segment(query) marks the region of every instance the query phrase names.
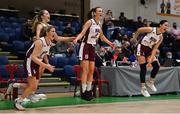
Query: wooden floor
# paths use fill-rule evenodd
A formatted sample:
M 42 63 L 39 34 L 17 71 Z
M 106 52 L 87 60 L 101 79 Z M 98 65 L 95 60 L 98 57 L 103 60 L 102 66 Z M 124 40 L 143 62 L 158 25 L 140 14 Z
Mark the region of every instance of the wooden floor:
M 86 104 L 80 105 L 62 106 L 54 107 L 36 108 L 29 108 L 25 111 L 10 110 L 6 110 L 0 111 L 1 114 L 4 113 L 13 113 L 24 114 L 31 113 L 35 114 L 40 113 L 78 113 L 180 113 L 180 100 L 175 99 L 177 100 L 160 100 L 146 101 L 128 102 L 111 103 L 99 104 Z

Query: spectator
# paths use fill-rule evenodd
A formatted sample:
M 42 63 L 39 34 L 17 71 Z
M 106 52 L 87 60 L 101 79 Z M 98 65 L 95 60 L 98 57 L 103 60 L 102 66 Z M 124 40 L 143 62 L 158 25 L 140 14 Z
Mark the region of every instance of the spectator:
M 167 52 L 166 53 L 166 58 L 164 59 L 163 66 L 166 67 L 170 67 L 174 66 L 174 62 L 172 54 L 173 53 L 169 51 Z
M 73 32 L 71 25 L 71 23 L 67 23 L 67 24 L 63 31 L 63 36 L 69 36 L 67 37 L 73 36 L 74 33 Z
M 144 26 L 142 19 L 142 17 L 140 16 L 137 17 L 137 22 L 135 23 L 136 29 L 137 29 Z
M 33 35 L 32 30 L 32 21 L 30 19 L 26 19 L 28 20 L 23 24 L 22 33 L 23 40 L 28 41 L 32 40 Z
M 108 28 L 112 27 L 113 26 L 112 19 L 113 19 L 112 15 L 112 11 L 110 10 L 108 10 L 105 15 L 103 22 L 102 29 L 105 36 L 107 37 L 107 32 Z
M 129 58 L 132 53 L 130 49 L 129 50 L 130 45 L 129 41 L 124 41 L 122 44 L 122 52 L 126 58 Z
M 120 12 L 119 21 L 119 26 L 124 27 L 126 24 L 127 19 L 124 15 L 124 12 Z
M 146 27 L 150 27 L 150 24 L 147 19 L 144 19 L 143 22 L 143 26 Z
M 111 58 L 115 61 L 123 61 L 124 55 L 122 52 L 122 48 L 120 47 L 116 47 L 114 51 L 113 58 Z
M 173 26 L 173 27 L 171 31 L 172 36 L 175 38 L 174 43 L 173 49 L 174 47 L 176 55 L 177 60 L 180 56 L 180 31 L 177 27 L 177 25 L 174 21 Z

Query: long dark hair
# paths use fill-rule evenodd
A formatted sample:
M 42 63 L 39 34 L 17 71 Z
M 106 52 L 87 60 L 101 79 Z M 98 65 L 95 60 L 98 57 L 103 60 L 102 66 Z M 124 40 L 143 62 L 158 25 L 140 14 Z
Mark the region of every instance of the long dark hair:
M 98 7 L 93 8 L 89 11 L 87 16 L 88 18 L 89 19 L 94 18 L 95 15 L 94 15 L 97 9 L 100 8 L 102 8 L 98 6 Z
M 169 21 L 166 20 L 161 20 L 159 23 L 159 28 L 160 26 L 161 25 L 162 25 L 167 22 Z
M 37 15 L 35 15 L 32 21 L 33 21 L 32 24 L 32 32 L 34 33 L 36 30 L 38 23 L 40 23 L 42 20 L 41 16 L 43 16 L 45 11 L 48 11 L 44 9 L 40 11 L 39 11 Z

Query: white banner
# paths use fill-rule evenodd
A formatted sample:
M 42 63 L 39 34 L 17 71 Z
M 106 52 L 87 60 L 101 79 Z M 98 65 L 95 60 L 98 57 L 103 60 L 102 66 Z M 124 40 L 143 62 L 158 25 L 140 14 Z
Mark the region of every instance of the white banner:
M 157 13 L 158 15 L 167 16 L 173 16 L 180 17 L 180 0 L 157 0 L 157 11 L 158 9 Z

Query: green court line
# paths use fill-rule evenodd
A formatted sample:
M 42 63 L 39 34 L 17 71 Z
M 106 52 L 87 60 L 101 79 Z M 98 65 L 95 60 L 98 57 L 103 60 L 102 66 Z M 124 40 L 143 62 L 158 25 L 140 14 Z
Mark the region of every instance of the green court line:
M 133 101 L 133 102 L 137 101 L 141 101 L 156 100 L 161 100 L 176 99 L 180 99 L 180 94 L 167 94 L 163 95 L 154 95 L 148 98 L 146 98 L 142 96 L 125 97 L 99 97 L 91 101 L 87 101 L 83 100 L 78 97 L 65 97 L 53 98 L 49 98 L 45 100 L 42 100 L 36 103 L 30 103 L 26 104 L 26 107 L 29 108 L 47 107 L 54 106 L 64 106 L 73 105 L 88 104 L 105 103 L 122 102 L 126 102 Z M 13 106 L 14 101 L 0 101 L 0 110 L 11 109 L 15 108 Z

